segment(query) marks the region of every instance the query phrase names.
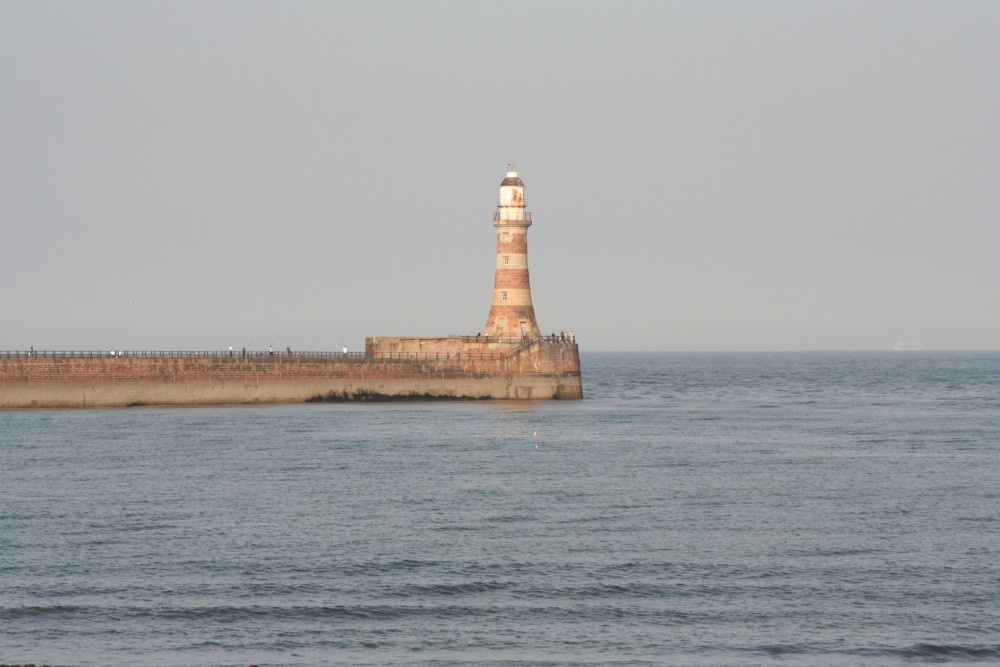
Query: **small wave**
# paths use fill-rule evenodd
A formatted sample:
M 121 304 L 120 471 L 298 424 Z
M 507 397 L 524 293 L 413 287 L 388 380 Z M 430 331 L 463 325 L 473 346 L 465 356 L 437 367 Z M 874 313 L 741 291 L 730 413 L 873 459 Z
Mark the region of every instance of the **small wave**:
M 38 618 L 53 616 L 66 616 L 89 612 L 90 608 L 81 606 L 65 605 L 33 605 L 35 606 L 13 607 L 4 608 L 0 609 L 0 620 L 14 620 Z
M 613 583 L 592 585 L 583 587 L 561 589 L 557 591 L 560 597 L 564 596 L 571 599 L 608 598 L 623 596 L 630 598 L 660 598 L 668 595 L 678 597 L 686 595 L 684 590 L 678 587 L 660 584 L 630 582 L 617 584 Z
M 369 561 L 351 564 L 338 568 L 338 571 L 348 576 L 373 576 L 382 574 L 409 573 L 439 567 L 445 564 L 441 561 L 432 560 L 400 559 L 389 561 Z
M 846 654 L 861 658 L 875 659 L 880 661 L 886 659 L 896 661 L 940 663 L 944 662 L 965 661 L 973 662 L 992 661 L 1000 657 L 1000 645 L 968 645 L 921 643 L 907 647 L 895 648 L 886 647 L 880 648 L 861 648 L 847 651 Z
M 399 595 L 406 597 L 414 595 L 454 596 L 488 592 L 506 589 L 511 586 L 513 582 L 487 581 L 475 581 L 455 584 L 410 585 L 401 588 Z
M 129 617 L 217 623 L 235 623 L 259 619 L 276 622 L 297 621 L 375 620 L 384 621 L 412 618 L 466 618 L 496 615 L 498 608 L 463 605 L 417 604 L 355 604 L 351 605 L 284 606 L 257 605 L 245 606 L 224 605 L 204 607 L 172 608 L 131 608 L 122 611 Z
M 939 644 L 921 643 L 895 652 L 902 657 L 909 658 L 925 658 L 932 659 L 949 658 L 979 660 L 985 659 L 1000 658 L 1000 645 L 986 646 L 970 646 Z
M 813 647 L 801 644 L 775 644 L 771 645 L 764 645 L 756 647 L 756 651 L 765 653 L 773 657 L 786 656 L 814 652 Z
M 485 518 L 483 522 L 490 523 L 497 523 L 501 524 L 510 523 L 517 523 L 531 521 L 535 520 L 537 517 L 531 515 L 521 514 L 514 514 L 510 515 L 498 515 Z
M 219 606 L 188 608 L 150 609 L 134 610 L 137 616 L 145 616 L 162 619 L 226 622 L 244 621 L 256 618 L 279 620 L 352 619 L 367 619 L 371 620 L 397 618 L 405 613 L 404 609 L 385 605 L 357 606 L 336 605 L 328 606 L 308 606 L 284 607 L 262 606 L 227 606 Z
M 790 549 L 788 553 L 790 556 L 798 558 L 821 557 L 867 556 L 883 552 L 880 550 L 869 548 L 839 548 L 837 549 L 812 549 L 808 550 L 802 549 Z

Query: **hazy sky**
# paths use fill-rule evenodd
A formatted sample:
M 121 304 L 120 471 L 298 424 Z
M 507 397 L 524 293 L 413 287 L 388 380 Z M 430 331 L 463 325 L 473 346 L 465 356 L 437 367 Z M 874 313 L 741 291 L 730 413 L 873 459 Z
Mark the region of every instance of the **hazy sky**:
M 492 214 L 508 161 L 518 166 L 534 222 L 529 234 L 529 261 L 536 314 L 542 331 L 574 330 L 585 350 L 754 350 L 889 349 L 896 341 L 919 340 L 932 349 L 1000 349 L 1000 2 L 803 2 L 371 2 L 57 2 L 0 0 L 0 349 L 190 349 L 249 348 L 359 349 L 367 335 L 438 335 L 474 333 L 485 326 L 496 258 Z

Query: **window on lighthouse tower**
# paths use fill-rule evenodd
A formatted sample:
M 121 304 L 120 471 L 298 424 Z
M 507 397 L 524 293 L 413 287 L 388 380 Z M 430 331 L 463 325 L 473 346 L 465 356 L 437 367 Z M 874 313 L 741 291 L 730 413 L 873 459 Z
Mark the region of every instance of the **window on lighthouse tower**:
M 506 302 L 508 297 L 508 293 L 506 291 L 502 291 L 501 294 L 501 301 Z
M 510 257 L 506 255 L 504 255 L 503 258 L 503 264 L 505 265 L 509 265 L 510 263 Z

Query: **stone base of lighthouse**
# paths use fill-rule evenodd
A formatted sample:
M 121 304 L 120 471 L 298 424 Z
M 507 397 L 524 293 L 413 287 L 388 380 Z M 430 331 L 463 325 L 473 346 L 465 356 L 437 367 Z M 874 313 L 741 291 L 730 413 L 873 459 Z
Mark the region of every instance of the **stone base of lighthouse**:
M 579 350 L 575 340 L 562 336 L 541 337 L 526 339 L 503 339 L 485 335 L 440 337 L 371 337 L 366 340 L 366 359 L 419 362 L 427 365 L 428 372 L 470 374 L 476 378 L 480 398 L 515 399 L 581 399 L 583 395 Z

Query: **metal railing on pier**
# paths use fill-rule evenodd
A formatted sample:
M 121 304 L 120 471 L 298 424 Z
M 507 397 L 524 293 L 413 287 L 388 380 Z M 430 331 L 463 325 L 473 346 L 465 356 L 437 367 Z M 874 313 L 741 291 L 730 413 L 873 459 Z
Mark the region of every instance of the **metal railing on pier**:
M 43 358 L 52 359 L 130 358 L 137 359 L 174 359 L 178 358 L 219 360 L 230 359 L 251 359 L 256 360 L 301 358 L 312 359 L 365 359 L 365 352 L 321 351 L 246 351 L 242 350 L 200 351 L 132 350 L 121 350 L 99 351 L 90 350 L 80 351 L 22 350 L 20 351 L 0 351 L 0 358 L 13 359 Z
M 371 358 L 363 351 L 297 351 L 288 349 L 271 351 L 227 350 L 86 350 L 80 351 L 30 350 L 0 351 L 0 359 L 99 359 L 161 359 L 248 360 L 259 361 L 300 360 L 350 360 L 359 361 L 367 359 L 388 360 L 486 360 L 503 359 L 512 354 L 512 350 L 496 350 L 485 347 L 495 345 L 510 346 L 515 353 L 537 342 L 549 342 L 565 344 L 575 344 L 575 336 L 571 331 L 541 337 L 501 338 L 480 335 L 448 337 L 467 343 L 481 345 L 483 349 L 456 353 L 431 351 L 425 352 L 376 352 Z

